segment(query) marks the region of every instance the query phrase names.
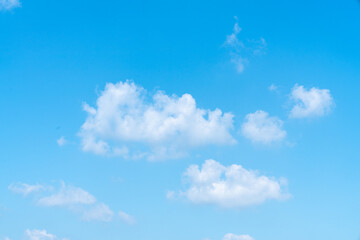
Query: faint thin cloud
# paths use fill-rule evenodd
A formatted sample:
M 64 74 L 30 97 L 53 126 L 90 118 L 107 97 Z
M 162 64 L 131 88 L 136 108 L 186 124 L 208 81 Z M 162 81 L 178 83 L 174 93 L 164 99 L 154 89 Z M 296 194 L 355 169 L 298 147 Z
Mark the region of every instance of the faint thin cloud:
M 33 230 L 27 229 L 25 232 L 29 240 L 55 240 L 56 238 L 56 236 L 47 232 L 46 230 L 39 230 L 35 229 Z
M 111 179 L 111 181 L 117 183 L 121 183 L 125 181 L 120 177 L 116 177 L 112 176 Z
M 98 220 L 96 221 L 110 222 L 112 219 L 114 214 L 112 210 L 106 205 L 102 203 L 98 204 L 97 204 L 84 212 L 82 218 L 83 220 L 87 221 Z
M 11 10 L 15 8 L 21 7 L 21 4 L 19 0 L 0 0 L 0 11 L 3 10 L 3 11 L 7 11 Z
M 171 200 L 175 199 L 176 195 L 175 191 L 167 191 L 166 196 L 167 199 Z
M 38 184 L 33 185 L 24 183 L 12 183 L 14 184 L 10 184 L 8 188 L 9 190 L 15 193 L 21 194 L 25 196 L 26 196 L 32 193 L 42 191 L 51 189 L 50 187 L 46 187 L 42 185 Z
M 254 238 L 250 237 L 252 236 L 246 235 L 237 235 L 230 233 L 229 233 L 225 235 L 222 240 L 254 240 Z
M 136 219 L 132 216 L 124 212 L 120 211 L 119 210 L 118 216 L 119 214 L 120 219 L 124 222 L 130 225 L 132 225 L 136 224 Z
M 277 91 L 278 90 L 278 86 L 274 85 L 276 84 L 272 84 L 268 87 L 269 91 Z
M 23 183 L 17 184 L 11 184 L 8 189 L 14 192 L 22 194 L 27 197 L 30 193 L 37 192 L 41 190 L 51 190 L 51 193 L 42 193 L 39 195 L 35 195 L 37 204 L 44 207 L 59 207 L 67 209 L 71 211 L 80 215 L 82 220 L 89 221 L 94 221 L 92 220 L 107 222 L 112 220 L 114 214 L 112 210 L 106 205 L 98 201 L 93 195 L 81 188 L 69 185 L 66 185 L 63 181 L 60 188 L 56 190 L 53 189 L 53 187 L 45 187 L 41 185 L 31 185 Z
M 77 204 L 92 204 L 96 202 L 96 198 L 92 195 L 86 191 L 80 188 L 66 185 L 63 182 L 60 190 L 56 193 L 49 196 L 43 197 L 38 201 L 39 204 L 45 206 L 67 206 Z
M 259 40 L 248 40 L 244 41 L 239 38 L 240 33 L 242 32 L 242 28 L 239 26 L 237 17 L 235 17 L 236 22 L 234 25 L 232 33 L 226 36 L 226 40 L 223 44 L 223 47 L 229 48 L 229 52 L 231 61 L 235 66 L 237 72 L 242 73 L 245 69 L 246 65 L 249 63 L 249 59 L 255 56 L 261 55 L 265 53 L 266 46 L 267 44 L 264 38 L 260 38 Z
M 67 142 L 67 141 L 64 136 L 61 136 L 58 140 L 57 138 L 57 143 L 60 147 L 66 144 Z

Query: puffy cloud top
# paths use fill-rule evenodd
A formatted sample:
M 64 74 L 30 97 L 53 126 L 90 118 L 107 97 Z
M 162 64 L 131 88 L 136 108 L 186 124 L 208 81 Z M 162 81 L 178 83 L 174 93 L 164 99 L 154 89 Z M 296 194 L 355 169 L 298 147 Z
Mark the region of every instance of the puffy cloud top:
M 206 160 L 200 169 L 198 165 L 191 165 L 184 174 L 186 179 L 190 186 L 183 194 L 193 203 L 215 204 L 224 207 L 241 207 L 258 204 L 262 203 L 269 199 L 283 200 L 288 198 L 290 194 L 284 193 L 282 186 L 287 181 L 278 181 L 272 178 L 259 175 L 257 172 L 244 169 L 241 165 L 234 164 L 230 166 L 224 166 L 214 160 Z
M 156 92 L 151 98 L 148 97 L 145 90 L 132 82 L 127 81 L 114 84 L 108 83 L 96 102 L 96 108 L 92 107 L 85 103 L 83 107 L 88 114 L 88 116 L 80 131 L 80 135 L 82 139 L 82 146 L 83 150 L 99 154 L 116 154 L 120 148 L 122 156 L 128 154 L 127 150 L 123 149 L 124 145 L 134 143 L 144 144 L 151 149 L 148 158 L 173 157 L 182 153 L 188 149 L 199 146 L 211 144 L 229 144 L 236 143 L 230 132 L 233 127 L 233 115 L 230 113 L 223 113 L 218 109 L 211 111 L 198 108 L 194 98 L 189 94 L 183 94 L 180 98 L 174 95 L 169 96 L 160 91 Z
M 274 142 L 283 140 L 286 136 L 286 131 L 282 129 L 283 123 L 279 118 L 275 117 L 270 117 L 268 113 L 260 110 L 259 110 L 254 113 L 247 114 L 245 119 L 246 119 L 242 126 L 242 134 L 247 138 L 255 142 L 267 144 Z
M 135 217 L 132 216 L 122 211 L 119 211 L 118 216 L 119 214 L 120 219 L 124 222 L 130 225 L 132 225 L 136 224 L 136 220 Z
M 291 98 L 295 103 L 295 104 L 290 113 L 290 118 L 297 118 L 316 117 L 323 116 L 330 112 L 331 108 L 334 104 L 333 99 L 330 93 L 330 90 L 326 89 L 321 89 L 313 87 L 309 91 L 302 86 L 295 85 L 291 93 Z

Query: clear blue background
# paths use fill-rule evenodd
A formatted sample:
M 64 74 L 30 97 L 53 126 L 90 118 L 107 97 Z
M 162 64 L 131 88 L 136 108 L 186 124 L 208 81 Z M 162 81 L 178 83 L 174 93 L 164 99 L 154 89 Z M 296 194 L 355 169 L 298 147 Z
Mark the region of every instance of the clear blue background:
M 249 234 L 257 240 L 360 239 L 360 109 L 360 3 L 355 0 L 334 1 L 316 0 L 290 1 L 286 0 L 182 1 L 69 1 L 22 0 L 22 7 L 0 13 L 0 237 L 22 239 L 25 229 L 44 229 L 58 236 L 72 239 L 105 240 L 123 239 L 128 240 L 148 239 L 165 240 L 201 240 L 207 237 L 213 240 L 220 240 L 225 233 Z M 86 117 L 80 106 L 84 100 L 93 106 L 106 82 L 117 82 L 131 79 L 151 92 L 160 89 L 169 94 L 190 93 L 196 100 L 199 107 L 207 109 L 219 108 L 235 115 L 234 135 L 239 140 L 236 146 L 201 148 L 185 159 L 153 163 L 95 156 L 81 151 L 77 134 Z M 289 181 L 289 190 L 293 198 L 284 202 L 271 201 L 259 206 L 234 210 L 226 210 L 211 206 L 194 206 L 185 201 L 170 201 L 165 198 L 166 190 L 182 189 L 181 174 L 192 163 L 200 164 L 207 158 L 212 158 L 226 165 L 236 163 L 248 169 L 256 169 L 267 176 L 286 177 Z M 116 211 L 121 210 L 134 215 L 139 223 L 131 227 L 117 220 L 110 223 L 83 222 L 74 214 L 63 209 L 38 207 L 33 201 L 11 193 L 8 189 L 9 184 L 17 182 L 58 184 L 59 180 L 83 188 Z M 289 142 L 295 143 L 293 147 L 283 146 L 267 147 L 257 146 L 242 138 L 238 131 L 245 115 L 260 109 L 284 119 Z M 288 96 L 291 89 L 296 83 L 309 87 L 329 88 L 337 105 L 329 116 L 317 119 L 289 120 L 287 116 L 289 111 Z M 265 38 L 267 45 L 266 54 L 252 59 L 242 74 L 238 74 L 231 62 L 228 51 L 221 47 L 234 25 L 234 15 L 243 29 L 239 36 L 240 40 Z M 55 141 L 62 135 L 71 143 L 60 148 Z M 272 83 L 279 86 L 279 93 L 271 92 L 267 89 Z M 121 177 L 120 183 L 112 180 Z

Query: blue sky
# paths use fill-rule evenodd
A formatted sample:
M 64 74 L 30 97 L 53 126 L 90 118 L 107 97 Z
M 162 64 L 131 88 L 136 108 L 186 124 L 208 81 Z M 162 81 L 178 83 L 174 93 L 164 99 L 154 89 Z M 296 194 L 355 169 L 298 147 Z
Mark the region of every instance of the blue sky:
M 360 239 L 360 194 L 359 129 L 360 113 L 358 109 L 360 80 L 360 6 L 357 0 L 335 1 L 267 1 L 263 0 L 211 1 L 52 1 L 0 0 L 0 120 L 0 240 L 97 240 L 132 239 L 183 240 L 247 240 Z

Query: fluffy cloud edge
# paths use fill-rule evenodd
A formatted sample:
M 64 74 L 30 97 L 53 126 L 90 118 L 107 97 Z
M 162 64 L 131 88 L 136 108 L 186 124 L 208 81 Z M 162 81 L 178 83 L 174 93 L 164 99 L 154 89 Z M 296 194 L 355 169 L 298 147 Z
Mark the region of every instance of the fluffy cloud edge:
M 322 89 L 313 87 L 308 90 L 302 85 L 296 84 L 293 88 L 290 95 L 290 100 L 295 103 L 293 107 L 290 111 L 289 116 L 291 118 L 304 118 L 321 117 L 326 115 L 330 113 L 335 105 L 334 100 L 329 89 Z
M 136 157 L 143 156 L 150 160 L 181 157 L 191 149 L 207 145 L 221 145 L 236 144 L 235 140 L 231 133 L 233 126 L 233 115 L 229 113 L 223 113 L 220 109 L 208 110 L 198 108 L 194 99 L 191 95 L 186 93 L 179 97 L 175 95 L 167 95 L 161 90 L 152 95 L 147 94 L 145 89 L 128 80 L 124 82 L 107 83 L 97 100 L 96 107 L 92 107 L 86 103 L 83 103 L 83 110 L 88 113 L 87 118 L 80 130 L 79 135 L 81 139 L 83 151 L 103 155 L 130 157 L 134 157 L 127 145 L 137 144 L 150 150 L 136 155 Z
M 261 175 L 256 171 L 245 169 L 240 165 L 233 164 L 229 166 L 225 166 L 214 160 L 210 159 L 204 162 L 201 167 L 195 164 L 190 166 L 183 174 L 184 180 L 188 186 L 187 190 L 183 191 L 179 191 L 179 196 L 184 197 L 192 203 L 197 204 L 209 204 L 219 206 L 225 208 L 241 208 L 261 204 L 269 200 L 285 201 L 291 197 L 285 188 L 287 187 L 287 180 L 283 178 L 277 180 L 274 178 Z
M 277 117 L 271 116 L 266 112 L 261 110 L 255 111 L 257 112 L 246 114 L 245 121 L 242 125 L 241 130 L 242 135 L 246 138 L 250 140 L 254 143 L 269 144 L 276 142 L 280 142 L 286 138 L 287 132 L 283 128 L 283 121 Z

